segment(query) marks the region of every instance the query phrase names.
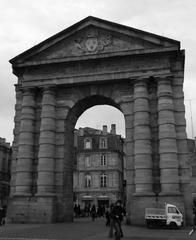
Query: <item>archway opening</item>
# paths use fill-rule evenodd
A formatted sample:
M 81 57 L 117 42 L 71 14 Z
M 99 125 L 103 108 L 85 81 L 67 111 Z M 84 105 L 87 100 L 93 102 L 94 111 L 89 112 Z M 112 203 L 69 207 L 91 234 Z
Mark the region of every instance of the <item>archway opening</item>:
M 120 110 L 120 107 L 110 99 L 102 96 L 94 96 L 80 101 L 71 109 L 65 123 L 65 157 L 64 180 L 64 190 L 66 195 L 70 193 L 70 199 L 73 199 L 72 204 L 74 203 L 75 217 L 79 214 L 83 216 L 89 216 L 89 211 L 94 204 L 98 210 L 98 215 L 102 215 L 107 207 L 118 199 L 125 201 L 124 166 L 125 162 L 124 146 L 125 140 L 125 123 L 124 116 Z M 67 212 L 70 207 L 67 203 L 66 206 Z M 80 208 L 75 209 L 76 206 Z
M 86 110 L 78 119 L 75 128 L 77 129 L 87 127 L 96 128 L 94 129 L 102 130 L 103 125 L 110 126 L 112 125 L 110 124 L 115 124 L 116 126 L 116 133 L 122 135 L 120 136 L 125 137 L 125 122 L 124 117 L 121 111 L 114 107 L 109 105 L 97 105 Z

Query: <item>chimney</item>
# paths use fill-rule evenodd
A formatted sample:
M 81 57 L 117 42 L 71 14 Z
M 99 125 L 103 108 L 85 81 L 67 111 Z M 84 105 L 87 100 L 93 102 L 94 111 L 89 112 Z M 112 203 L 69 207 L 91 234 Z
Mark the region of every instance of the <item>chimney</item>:
M 116 124 L 111 124 L 111 129 L 110 133 L 115 135 L 116 133 Z
M 84 136 L 84 129 L 83 128 L 79 128 L 79 136 Z
M 103 125 L 103 134 L 107 134 L 107 125 Z
M 1 138 L 0 136 L 0 143 L 3 144 L 6 142 L 5 138 Z

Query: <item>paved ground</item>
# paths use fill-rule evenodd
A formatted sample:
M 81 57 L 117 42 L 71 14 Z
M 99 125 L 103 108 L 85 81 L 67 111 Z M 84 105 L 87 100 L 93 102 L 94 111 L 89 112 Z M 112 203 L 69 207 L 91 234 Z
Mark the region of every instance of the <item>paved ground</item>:
M 70 223 L 46 224 L 8 224 L 0 228 L 0 240 L 47 240 L 96 240 L 109 240 L 108 235 L 109 228 L 105 226 L 105 219 L 98 219 L 93 223 L 90 218 L 82 218 L 80 219 L 76 219 L 74 223 Z M 189 239 L 188 234 L 190 230 L 189 228 L 179 230 L 159 229 L 148 229 L 144 227 L 127 226 L 123 224 L 123 228 L 124 236 L 122 240 L 182 240 Z M 196 233 L 194 234 L 191 239 L 196 239 Z

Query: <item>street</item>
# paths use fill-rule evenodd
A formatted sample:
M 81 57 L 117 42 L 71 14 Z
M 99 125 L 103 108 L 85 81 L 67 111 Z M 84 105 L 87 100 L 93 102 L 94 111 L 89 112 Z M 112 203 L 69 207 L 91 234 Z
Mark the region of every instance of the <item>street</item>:
M 67 223 L 45 224 L 9 224 L 0 227 L 0 240 L 37 240 L 43 239 L 58 240 L 62 239 L 71 240 L 104 240 L 109 239 L 108 234 L 109 228 L 105 226 L 105 218 L 99 218 L 92 222 L 90 218 L 79 218 L 75 219 L 74 223 Z M 122 226 L 124 234 L 123 240 L 158 240 L 172 240 L 176 239 L 180 240 L 189 239 L 188 234 L 191 228 L 185 228 L 180 230 L 160 229 L 148 229 L 144 227 L 128 226 L 123 223 Z M 191 239 L 195 239 L 196 235 L 193 235 Z

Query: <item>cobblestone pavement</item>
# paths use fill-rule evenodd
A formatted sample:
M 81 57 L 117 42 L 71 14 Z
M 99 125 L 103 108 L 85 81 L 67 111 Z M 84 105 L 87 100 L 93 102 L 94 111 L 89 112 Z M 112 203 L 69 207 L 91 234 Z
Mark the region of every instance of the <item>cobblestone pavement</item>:
M 108 235 L 109 228 L 105 226 L 105 219 L 97 219 L 93 223 L 90 218 L 80 218 L 82 219 L 77 219 L 72 223 L 43 224 L 8 224 L 0 228 L 0 240 L 63 240 L 109 240 Z M 162 229 L 148 229 L 144 227 L 127 226 L 123 224 L 122 229 L 123 227 L 124 236 L 122 240 L 180 240 L 189 239 L 188 235 L 189 229 L 176 230 Z M 191 238 L 196 240 L 196 234 Z

